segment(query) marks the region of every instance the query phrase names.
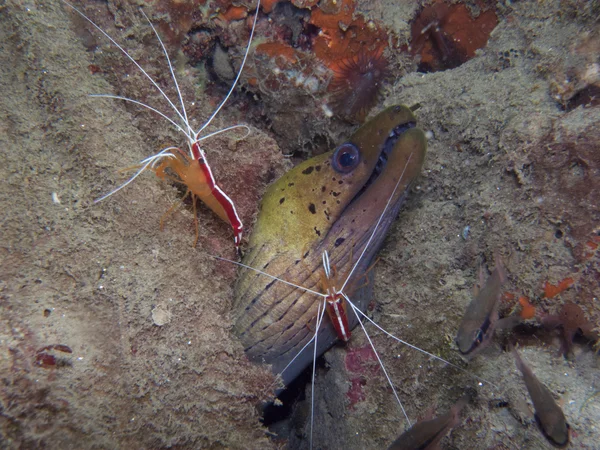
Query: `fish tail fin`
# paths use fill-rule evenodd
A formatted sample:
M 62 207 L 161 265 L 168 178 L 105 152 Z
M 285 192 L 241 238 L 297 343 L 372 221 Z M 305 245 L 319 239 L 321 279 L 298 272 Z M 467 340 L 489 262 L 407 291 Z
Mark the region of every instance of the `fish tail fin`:
M 457 402 L 452 407 L 456 414 L 460 413 L 461 410 L 468 404 L 472 402 L 474 397 L 474 393 L 470 392 L 466 392 Z
M 456 426 L 460 423 L 460 415 L 463 408 L 472 401 L 476 393 L 468 391 L 450 408 L 451 419 L 450 424 L 450 428 L 454 428 Z
M 507 281 L 507 274 L 506 269 L 498 252 L 495 255 L 495 262 L 496 266 L 495 269 L 496 271 L 497 269 L 500 280 L 501 285 Z
M 523 374 L 526 370 L 526 368 L 525 364 L 521 358 L 515 347 L 514 347 L 512 343 L 508 347 L 509 349 L 513 355 L 517 367 Z

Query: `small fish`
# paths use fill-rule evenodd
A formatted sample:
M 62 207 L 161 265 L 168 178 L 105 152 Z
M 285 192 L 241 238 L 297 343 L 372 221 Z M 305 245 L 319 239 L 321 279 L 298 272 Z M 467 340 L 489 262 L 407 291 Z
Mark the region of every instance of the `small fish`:
M 496 266 L 493 272 L 483 287 L 476 296 L 470 303 L 463 318 L 456 337 L 456 342 L 462 354 L 473 354 L 485 347 L 491 341 L 496 325 L 498 318 L 498 314 L 497 309 L 501 286 L 506 280 L 506 272 L 500 259 L 496 257 Z
M 451 408 L 447 413 L 429 420 L 420 421 L 406 431 L 391 444 L 388 450 L 432 450 L 438 447 L 440 441 L 449 431 L 460 423 L 460 413 L 466 404 L 470 402 L 471 396 L 467 394 L 460 398 Z
M 521 359 L 516 349 L 512 348 L 511 350 L 514 356 L 517 367 L 521 372 L 534 406 L 535 410 L 535 416 L 545 436 L 555 444 L 559 446 L 566 446 L 569 441 L 569 426 L 563 412 L 554 399 L 551 393 L 546 386 L 541 383 L 535 376 L 533 372 Z

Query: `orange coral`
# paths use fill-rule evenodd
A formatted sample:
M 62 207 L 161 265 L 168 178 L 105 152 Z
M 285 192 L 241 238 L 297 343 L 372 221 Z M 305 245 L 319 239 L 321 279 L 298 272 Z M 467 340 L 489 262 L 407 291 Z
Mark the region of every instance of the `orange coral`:
M 515 295 L 507 291 L 503 293 L 501 298 L 503 302 L 508 303 L 513 303 L 511 302 L 515 299 Z
M 239 20 L 243 19 L 248 16 L 248 9 L 244 7 L 240 6 L 232 6 L 227 9 L 226 13 L 220 14 L 220 18 L 225 21 L 230 22 L 234 20 Z
M 367 21 L 361 17 L 353 18 L 355 7 L 354 0 L 339 0 L 335 3 L 324 1 L 312 12 L 309 23 L 318 27 L 320 31 L 314 42 L 313 48 L 315 55 L 329 66 L 341 59 L 357 56 L 361 50 L 374 51 L 380 48 L 384 49 L 387 45 L 387 34 L 373 22 Z
M 586 241 L 584 245 L 580 245 L 581 251 L 581 259 L 588 260 L 594 257 L 598 253 L 598 249 L 600 246 L 600 236 L 596 235 L 592 235 L 590 239 Z
M 519 302 L 522 307 L 522 309 L 520 313 L 520 316 L 524 319 L 530 319 L 536 316 L 535 315 L 536 310 L 534 306 L 530 303 L 527 297 L 523 296 L 522 296 L 520 297 L 519 298 Z
M 599 244 L 598 243 L 593 241 L 592 239 L 585 244 L 593 251 L 595 251 L 599 246 Z
M 276 4 L 280 2 L 280 0 L 262 0 L 261 3 L 261 7 L 264 13 L 269 13 L 273 10 L 276 5 Z
M 292 64 L 297 62 L 296 54 L 296 50 L 288 44 L 277 42 L 267 42 L 261 44 L 257 46 L 255 52 L 257 56 L 261 55 L 265 55 L 271 58 L 286 62 Z
M 554 297 L 568 288 L 573 285 L 575 279 L 568 277 L 559 282 L 558 285 L 553 285 L 548 282 L 545 283 L 544 288 L 544 294 L 546 298 L 550 298 Z
M 347 26 L 352 22 L 352 19 L 355 8 L 354 0 L 342 0 L 334 3 L 330 1 L 324 1 L 325 4 L 314 10 L 311 15 L 310 23 L 322 29 L 336 29 L 340 27 L 340 24 Z

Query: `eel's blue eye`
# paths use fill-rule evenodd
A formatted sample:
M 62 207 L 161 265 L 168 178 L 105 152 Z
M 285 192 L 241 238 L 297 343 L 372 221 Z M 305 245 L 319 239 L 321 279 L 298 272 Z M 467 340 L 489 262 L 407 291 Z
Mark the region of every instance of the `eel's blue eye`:
M 349 143 L 344 143 L 337 148 L 334 153 L 332 159 L 332 166 L 338 173 L 349 173 L 357 167 L 360 161 L 360 152 L 356 145 Z

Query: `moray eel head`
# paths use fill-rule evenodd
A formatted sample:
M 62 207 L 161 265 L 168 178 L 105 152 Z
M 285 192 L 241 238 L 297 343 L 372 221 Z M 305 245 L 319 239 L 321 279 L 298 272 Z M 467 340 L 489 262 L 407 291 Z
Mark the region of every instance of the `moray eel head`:
M 322 268 L 322 254 L 326 249 L 340 278 L 339 289 L 353 266 L 358 262 L 345 291 L 362 310 L 371 298 L 367 289 L 352 289 L 357 285 L 364 285 L 365 272 L 399 210 L 408 188 L 420 172 L 426 152 L 426 142 L 423 132 L 416 127 L 416 120 L 411 110 L 404 106 L 393 106 L 383 111 L 356 131 L 349 139 L 334 150 L 301 163 L 270 186 L 265 194 L 243 263 L 255 269 L 242 269 L 235 287 L 234 302 L 235 333 L 239 336 L 250 359 L 273 365 L 274 373 L 281 373 L 285 382 L 289 382 L 312 361 L 312 349 L 298 353 L 313 336 L 318 308 L 323 299 L 305 290 L 319 291 Z M 327 318 L 319 331 L 318 354 L 322 353 L 336 341 L 336 335 Z M 353 313 L 349 312 L 350 328 L 358 323 Z M 256 271 L 258 270 L 293 284 L 283 283 Z

